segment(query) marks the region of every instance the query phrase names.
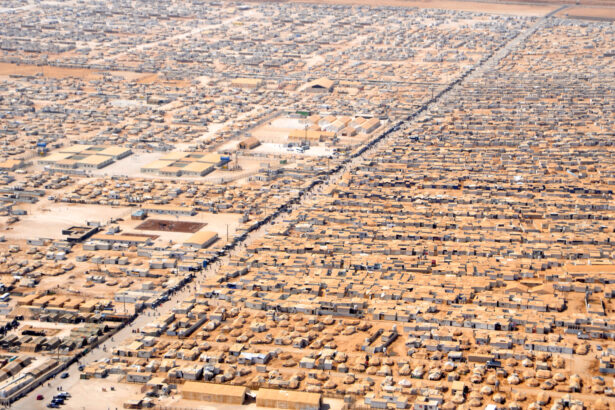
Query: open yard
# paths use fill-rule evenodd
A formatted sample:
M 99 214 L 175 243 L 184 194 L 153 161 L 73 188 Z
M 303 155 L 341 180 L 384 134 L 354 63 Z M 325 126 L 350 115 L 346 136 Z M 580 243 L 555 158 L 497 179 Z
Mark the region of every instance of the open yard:
M 597 20 L 615 20 L 615 3 L 613 7 L 586 7 L 580 6 L 568 8 L 561 11 L 556 15 L 559 17 L 564 17 L 584 19 Z
M 97 205 L 78 205 L 62 203 L 48 203 L 46 207 L 36 210 L 32 213 L 20 217 L 20 221 L 15 223 L 8 227 L 8 230 L 2 231 L 6 238 L 13 239 L 46 238 L 59 239 L 63 238 L 61 230 L 76 225 L 84 225 L 89 221 L 96 221 L 105 223 L 114 218 L 125 217 L 130 216 L 131 208 L 121 207 L 112 207 Z
M 85 80 L 95 80 L 103 77 L 102 72 L 98 70 L 83 68 L 57 67 L 53 66 L 41 66 L 24 64 L 0 63 L 0 76 L 7 75 L 12 75 L 33 76 L 39 73 L 46 77 L 53 78 L 66 78 L 70 77 L 79 78 Z M 133 72 L 111 72 L 112 74 L 121 76 L 129 80 L 135 79 L 147 76 L 147 74 L 135 73 Z
M 305 125 L 300 122 L 299 119 L 284 117 L 279 117 L 254 129 L 251 134 L 262 142 L 283 143 L 287 143 L 289 133 L 293 130 L 304 129 Z
M 314 145 L 308 149 L 304 151 L 300 152 L 293 148 L 288 148 L 285 144 L 267 143 L 263 143 L 258 147 L 253 150 L 256 153 L 262 153 L 278 155 L 308 156 L 328 156 L 333 154 L 333 148 L 325 147 L 324 144 Z
M 112 375 L 105 379 L 93 379 L 85 381 L 79 379 L 78 372 L 72 372 L 70 378 L 57 382 L 62 386 L 62 390 L 70 392 L 71 398 L 67 400 L 63 408 L 72 409 L 102 410 L 115 409 L 122 409 L 125 401 L 142 397 L 140 391 L 141 385 L 132 385 L 121 383 L 119 375 Z M 30 410 L 39 409 L 45 409 L 50 399 L 59 392 L 53 387 L 44 387 L 41 392 L 45 400 L 39 401 L 32 400 L 28 401 L 24 400 L 13 405 L 12 408 L 17 409 L 26 409 Z

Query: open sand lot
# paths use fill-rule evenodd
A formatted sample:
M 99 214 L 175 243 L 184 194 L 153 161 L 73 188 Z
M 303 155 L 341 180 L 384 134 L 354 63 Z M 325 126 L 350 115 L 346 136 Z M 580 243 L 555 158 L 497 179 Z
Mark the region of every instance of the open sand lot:
M 119 375 L 112 375 L 105 379 L 92 379 L 85 383 L 79 379 L 78 372 L 72 372 L 71 377 L 64 380 L 59 379 L 57 384 L 61 385 L 64 391 L 70 391 L 71 397 L 62 407 L 68 409 L 79 409 L 96 410 L 119 409 L 123 408 L 123 403 L 129 400 L 142 397 L 139 392 L 141 385 L 132 385 L 124 383 L 120 384 Z M 53 388 L 44 387 L 43 395 L 45 399 L 41 401 L 23 402 L 18 402 L 11 407 L 17 409 L 45 409 L 53 395 L 59 393 Z M 112 386 L 116 391 L 111 391 Z
M 280 143 L 288 141 L 288 136 L 292 130 L 302 130 L 306 127 L 298 118 L 278 117 L 269 122 L 262 125 L 254 129 L 251 135 L 257 138 L 263 142 L 276 142 Z
M 66 337 L 70 335 L 70 330 L 76 327 L 75 324 L 70 324 L 49 322 L 45 322 L 30 320 L 25 320 L 20 322 L 20 326 L 13 332 L 20 335 L 23 329 L 27 326 L 31 327 L 37 330 L 45 330 L 50 329 L 54 330 L 53 335 L 57 337 Z
M 47 66 L 23 65 L 8 63 L 0 63 L 0 76 L 7 75 L 17 75 L 30 76 L 42 73 L 43 76 L 53 78 L 62 78 L 73 77 L 88 80 L 93 80 L 102 78 L 103 76 L 101 71 L 88 69 Z M 149 75 L 147 74 L 136 73 L 130 72 L 112 72 L 109 74 L 119 75 L 129 80 L 140 78 Z
M 311 147 L 303 152 L 298 152 L 288 148 L 285 144 L 267 143 L 263 143 L 252 151 L 259 153 L 275 154 L 280 155 L 284 154 L 288 155 L 305 156 L 328 156 L 333 154 L 333 149 L 325 146 L 321 144 Z
M 275 128 L 282 128 L 299 129 L 303 128 L 303 125 L 300 119 L 294 118 L 281 117 L 275 119 L 271 122 L 271 126 Z
M 451 10 L 477 12 L 526 16 L 542 16 L 557 8 L 555 5 L 541 4 L 524 4 L 502 3 L 491 3 L 475 1 L 430 0 L 418 1 L 390 0 L 380 1 L 376 2 L 372 0 L 295 0 L 295 2 L 307 3 L 326 4 L 360 5 L 405 7 L 432 8 Z
M 593 19 L 602 20 L 615 20 L 615 3 L 613 7 L 573 7 L 565 9 L 556 14 L 559 17 L 564 17 L 584 19 L 585 18 L 595 20 Z
M 59 239 L 63 238 L 61 230 L 76 225 L 84 225 L 88 221 L 98 221 L 105 223 L 110 219 L 130 215 L 131 208 L 102 206 L 96 205 L 77 205 L 61 203 L 50 203 L 48 206 L 35 213 L 22 216 L 18 222 L 10 226 L 10 230 L 5 231 L 4 235 L 9 239 L 48 238 Z

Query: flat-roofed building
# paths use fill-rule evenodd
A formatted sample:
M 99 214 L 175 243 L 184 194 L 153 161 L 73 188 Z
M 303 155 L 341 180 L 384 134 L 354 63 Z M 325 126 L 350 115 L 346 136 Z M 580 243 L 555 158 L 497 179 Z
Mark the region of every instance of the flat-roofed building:
M 116 147 L 112 146 L 110 147 L 105 147 L 103 151 L 97 152 L 98 155 L 101 155 L 113 157 L 114 160 L 118 160 L 126 157 L 132 154 L 132 152 L 130 149 L 123 147 Z
M 183 399 L 189 400 L 202 401 L 225 404 L 242 405 L 245 401 L 245 396 L 248 390 L 246 387 L 207 383 L 187 381 L 180 388 Z
M 59 161 L 52 165 L 60 169 L 73 169 L 77 167 L 77 159 L 74 159 L 71 157 Z
M 235 87 L 240 88 L 254 89 L 257 88 L 263 84 L 263 80 L 258 78 L 236 78 L 231 81 L 231 86 Z
M 220 166 L 228 162 L 228 158 L 215 153 L 206 153 L 196 159 L 199 162 L 204 162 L 213 164 L 215 166 Z
M 182 167 L 180 167 L 172 165 L 173 166 L 166 166 L 162 168 L 158 171 L 161 176 L 181 176 L 182 174 Z
M 92 240 L 104 242 L 112 244 L 118 243 L 130 246 L 135 246 L 142 245 L 151 244 L 152 242 L 151 238 L 146 236 L 132 235 L 115 235 L 100 233 L 92 236 Z
M 106 167 L 115 161 L 126 157 L 133 153 L 129 148 L 109 146 L 97 146 L 76 144 L 71 146 L 61 148 L 55 151 L 48 156 L 40 159 L 39 164 L 61 169 L 73 169 L 77 168 L 94 169 L 98 169 Z
M 24 165 L 24 161 L 21 159 L 8 159 L 0 163 L 0 171 L 14 171 L 19 168 L 20 168 Z
M 40 165 L 54 165 L 59 162 L 64 160 L 74 154 L 63 152 L 55 152 L 43 158 L 38 161 Z
M 62 147 L 55 151 L 55 152 L 64 153 L 76 154 L 87 150 L 94 146 L 90 145 L 80 144 L 77 144 L 69 146 L 65 147 Z
M 142 207 L 145 212 L 155 214 L 183 215 L 191 216 L 196 214 L 196 210 L 192 207 L 181 206 L 171 205 L 165 205 L 149 204 Z
M 161 160 L 158 160 L 151 162 L 141 168 L 141 172 L 144 173 L 156 173 L 160 172 L 160 170 L 168 166 L 169 162 L 170 161 Z
M 191 153 L 178 151 L 173 151 L 167 153 L 161 157 L 160 156 L 159 160 L 170 161 L 175 161 L 183 159 L 189 155 Z
M 215 242 L 218 238 L 218 234 L 216 232 L 208 231 L 199 231 L 194 234 L 187 240 L 184 243 L 185 246 L 188 246 L 201 249 L 209 246 Z
M 191 176 L 203 176 L 213 171 L 214 167 L 212 164 L 203 162 L 191 162 L 181 169 L 182 175 Z
M 90 155 L 86 157 L 77 161 L 77 167 L 82 168 L 92 168 L 99 169 L 109 165 L 114 162 L 112 157 L 100 155 Z
M 261 407 L 279 408 L 301 410 L 318 410 L 320 407 L 322 399 L 322 395 L 318 393 L 300 392 L 294 391 L 267 389 L 259 389 L 256 396 L 256 405 Z
M 199 152 L 169 152 L 158 159 L 149 163 L 141 168 L 141 172 L 146 173 L 157 174 L 163 176 L 203 176 L 213 171 L 215 167 L 224 165 L 229 159 L 220 155 L 215 153 Z

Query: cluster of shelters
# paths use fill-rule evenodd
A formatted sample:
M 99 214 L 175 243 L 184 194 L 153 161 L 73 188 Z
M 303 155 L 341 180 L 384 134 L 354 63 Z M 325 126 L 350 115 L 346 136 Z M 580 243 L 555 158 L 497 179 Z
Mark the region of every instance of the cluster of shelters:
M 182 385 L 200 380 L 256 388 L 294 389 L 338 397 L 345 395 L 366 406 L 426 409 L 473 407 L 607 406 L 615 393 L 612 340 L 615 336 L 615 324 L 612 320 L 614 269 L 612 207 L 613 107 L 604 97 L 612 95 L 613 86 L 600 70 L 614 71 L 603 57 L 615 33 L 608 25 L 550 19 L 492 69 L 467 82 L 430 110 L 426 120 L 392 136 L 331 185 L 305 203 L 200 284 L 191 306 L 163 324 L 152 323 L 158 334 L 154 342 L 141 335 L 130 342 L 148 344 L 151 355 L 145 363 L 122 348 L 114 353 L 126 374 L 141 365 L 145 375 L 166 372 L 166 383 Z M 585 52 L 583 59 L 547 51 L 569 43 L 573 35 Z M 186 336 L 177 329 L 191 329 L 197 317 L 204 321 Z M 598 33 L 602 34 L 589 48 L 582 45 Z M 588 79 L 577 79 L 578 70 L 583 70 Z
M 614 397 L 615 352 L 609 342 L 615 338 L 613 223 L 613 47 L 615 35 L 612 25 L 548 18 L 537 23 L 531 18 L 394 7 L 330 6 L 284 3 L 137 2 L 83 3 L 78 18 L 69 4 L 49 3 L 12 9 L 0 40 L 3 80 L 0 90 L 0 131 L 6 143 L 2 154 L 0 199 L 9 235 L 26 228 L 15 217 L 30 212 L 41 215 L 61 204 L 73 226 L 65 226 L 63 239 L 11 237 L 0 245 L 1 328 L 0 400 L 6 403 L 113 334 L 145 308 L 155 308 L 198 276 L 198 286 L 190 286 L 178 304 L 137 329 L 130 339 L 114 345 L 108 358 L 84 366 L 83 379 L 119 375 L 125 382 L 145 385 L 141 393 L 164 397 L 179 391 L 183 399 L 242 405 L 247 395 L 263 407 L 318 409 L 324 396 L 340 397 L 357 406 L 428 409 L 494 406 L 520 407 L 597 405 Z M 302 116 L 304 128 L 284 134 L 292 142 L 305 140 L 338 148 L 337 139 L 350 141 L 337 155 L 288 162 L 290 155 L 265 155 L 250 132 L 280 116 L 281 110 Z M 162 225 L 195 223 L 203 213 L 236 215 L 240 221 L 231 234 L 211 228 L 161 234 L 132 232 L 133 225 L 152 215 L 171 218 Z M 243 150 L 241 161 L 259 163 L 229 183 L 215 179 L 231 158 L 233 141 Z M 121 206 L 125 213 L 107 223 L 82 226 L 72 221 L 76 209 L 95 209 L 104 219 Z M 207 279 L 199 274 L 265 224 L 281 214 L 275 225 L 212 269 Z M 112 178 L 77 178 L 133 154 L 139 154 Z M 499 57 L 472 78 L 465 76 L 497 52 Z M 456 83 L 459 87 L 428 108 L 427 102 Z M 313 189 L 342 168 L 345 172 L 322 190 Z M 412 119 L 419 109 L 426 114 L 413 124 L 399 119 Z M 507 48 L 514 37 L 521 40 L 508 56 Z M 368 151 L 382 137 L 387 142 Z M 125 404 L 134 408 L 152 401 Z

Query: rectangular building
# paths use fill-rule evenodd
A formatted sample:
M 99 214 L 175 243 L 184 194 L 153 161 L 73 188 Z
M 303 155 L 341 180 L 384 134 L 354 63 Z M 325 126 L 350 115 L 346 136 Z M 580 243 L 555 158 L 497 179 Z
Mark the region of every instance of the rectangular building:
M 236 386 L 226 385 L 207 383 L 187 381 L 180 388 L 183 399 L 235 405 L 240 405 L 244 404 L 247 388 L 242 386 Z
M 196 214 L 196 210 L 192 207 L 181 206 L 171 205 L 167 205 L 147 204 L 149 205 L 144 205 L 141 209 L 147 213 L 152 214 L 182 215 L 192 216 Z
M 256 402 L 257 406 L 262 407 L 279 408 L 299 410 L 318 410 L 321 405 L 322 395 L 318 393 L 313 393 L 293 391 L 268 389 L 259 389 L 257 393 Z
M 184 245 L 200 249 L 206 248 L 212 244 L 218 239 L 218 235 L 216 232 L 208 231 L 199 231 L 192 235 L 189 239 L 184 242 Z

